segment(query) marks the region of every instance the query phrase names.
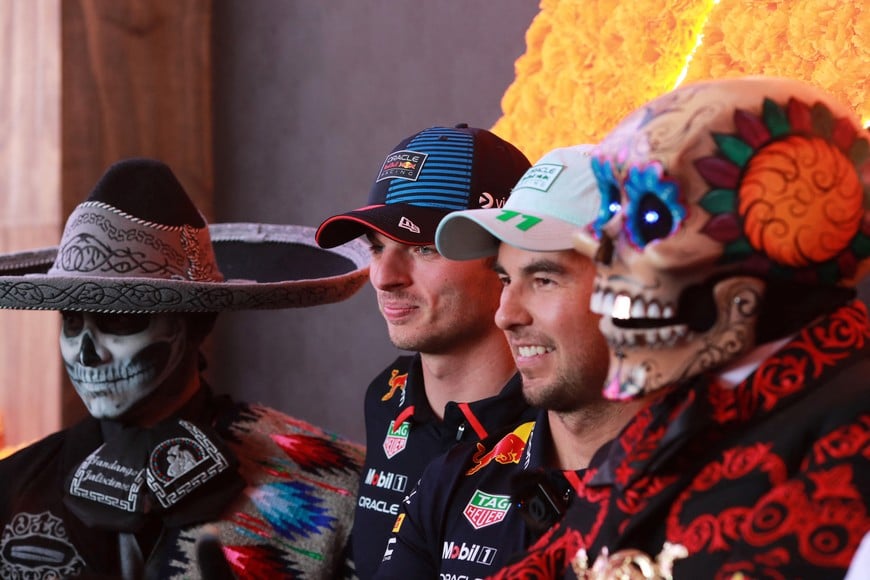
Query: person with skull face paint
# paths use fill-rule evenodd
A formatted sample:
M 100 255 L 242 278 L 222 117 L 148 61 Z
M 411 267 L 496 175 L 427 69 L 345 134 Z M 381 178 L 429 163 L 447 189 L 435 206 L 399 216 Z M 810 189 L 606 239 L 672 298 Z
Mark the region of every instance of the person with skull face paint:
M 597 261 L 598 281 L 591 308 L 602 315 L 601 328 L 611 352 L 605 396 L 624 402 L 650 392 L 654 398 L 593 460 L 565 517 L 517 562 L 498 573 L 495 578 L 842 578 L 870 524 L 870 386 L 870 326 L 865 305 L 856 299 L 854 289 L 870 262 L 870 138 L 852 112 L 815 88 L 794 80 L 751 77 L 690 84 L 656 99 L 629 116 L 596 147 L 593 163 L 603 200 L 597 218 L 576 239 L 577 250 Z
M 201 375 L 206 363 L 199 350 L 220 311 L 307 306 L 343 300 L 364 283 L 368 258 L 364 245 L 329 253 L 315 247 L 312 228 L 258 224 L 207 224 L 167 165 L 152 159 L 129 159 L 109 167 L 88 198 L 71 213 L 58 248 L 0 257 L 0 308 L 50 309 L 62 312 L 60 348 L 68 375 L 91 417 L 35 443 L 0 462 L 0 577 L 114 577 L 127 578 L 308 576 L 330 578 L 353 574 L 344 558 L 363 449 L 275 410 L 213 394 Z M 290 265 L 301 279 L 276 278 L 275 264 Z M 226 282 L 223 273 L 239 276 Z

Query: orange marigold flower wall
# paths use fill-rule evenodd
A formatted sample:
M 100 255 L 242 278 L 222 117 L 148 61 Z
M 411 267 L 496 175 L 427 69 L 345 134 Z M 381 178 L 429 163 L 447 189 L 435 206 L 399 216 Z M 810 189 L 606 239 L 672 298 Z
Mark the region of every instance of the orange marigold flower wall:
M 866 121 L 870 116 L 870 84 L 866 81 L 870 60 L 870 7 L 862 0 L 720 0 L 542 0 L 541 9 L 526 34 L 527 51 L 515 63 L 516 78 L 502 99 L 503 115 L 492 130 L 518 145 L 533 161 L 555 147 L 599 140 L 629 112 L 680 83 L 704 79 L 759 74 L 796 78 L 816 84 L 855 109 Z

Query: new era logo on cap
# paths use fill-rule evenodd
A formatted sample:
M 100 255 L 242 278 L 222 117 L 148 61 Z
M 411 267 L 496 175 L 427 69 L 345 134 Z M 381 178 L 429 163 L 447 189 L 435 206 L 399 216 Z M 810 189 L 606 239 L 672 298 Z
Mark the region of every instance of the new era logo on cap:
M 420 228 L 415 224 L 411 220 L 404 216 L 399 219 L 398 227 L 405 229 L 413 233 L 420 233 Z

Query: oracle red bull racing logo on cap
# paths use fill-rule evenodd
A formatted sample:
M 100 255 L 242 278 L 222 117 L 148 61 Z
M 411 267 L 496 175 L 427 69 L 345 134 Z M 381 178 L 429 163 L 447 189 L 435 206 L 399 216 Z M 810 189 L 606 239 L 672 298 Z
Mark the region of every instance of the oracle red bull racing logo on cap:
M 410 427 L 410 423 L 406 421 L 394 428 L 395 422 L 391 420 L 386 437 L 383 443 L 383 448 L 387 458 L 391 458 L 406 448 Z
M 376 182 L 391 178 L 402 179 L 412 181 L 416 181 L 429 154 L 408 150 L 393 151 L 387 156 L 377 177 Z
M 494 461 L 500 464 L 518 463 L 523 453 L 535 422 L 527 422 L 519 426 L 496 443 L 488 453 L 483 444 L 477 442 L 477 450 L 471 460 L 476 464 L 467 471 L 465 475 L 472 475 Z
M 475 529 L 479 529 L 488 526 L 496 524 L 504 520 L 511 505 L 511 501 L 509 495 L 496 495 L 483 492 L 477 489 L 462 513 Z
M 545 163 L 539 163 L 527 170 L 516 185 L 514 189 L 527 188 L 543 192 L 547 192 L 551 187 L 560 173 L 564 170 L 564 165 Z

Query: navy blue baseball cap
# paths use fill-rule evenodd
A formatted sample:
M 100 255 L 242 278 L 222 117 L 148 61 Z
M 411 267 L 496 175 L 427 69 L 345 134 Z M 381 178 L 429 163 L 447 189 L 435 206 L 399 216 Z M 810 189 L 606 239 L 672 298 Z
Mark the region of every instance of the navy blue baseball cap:
M 433 245 L 439 221 L 450 212 L 469 209 L 503 207 L 513 187 L 531 165 L 526 156 L 514 146 L 487 130 L 460 124 L 453 127 L 430 127 L 403 140 L 387 155 L 378 172 L 366 206 L 328 218 L 318 228 L 315 235 L 316 242 L 323 248 L 331 248 L 345 243 L 373 230 L 401 243 L 412 245 Z

